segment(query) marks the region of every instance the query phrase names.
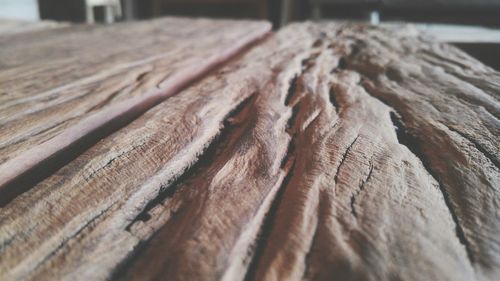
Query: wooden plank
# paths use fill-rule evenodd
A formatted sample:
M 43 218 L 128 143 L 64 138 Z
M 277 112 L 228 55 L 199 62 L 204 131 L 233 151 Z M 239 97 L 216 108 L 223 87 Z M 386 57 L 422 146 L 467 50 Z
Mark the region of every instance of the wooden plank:
M 270 48 L 260 48 L 236 63 L 226 67 L 203 83 L 196 85 L 180 95 L 173 97 L 152 110 L 123 130 L 104 140 L 53 176 L 19 197 L 2 209 L 2 245 L 1 264 L 2 270 L 8 278 L 58 279 L 63 278 L 102 279 L 108 277 L 116 266 L 137 247 L 140 241 L 149 237 L 152 233 L 137 234 L 127 230 L 147 205 L 159 195 L 169 191 L 168 186 L 198 159 L 206 158 L 201 155 L 224 127 L 232 131 L 228 137 L 241 135 L 244 131 L 238 129 L 238 122 L 249 122 L 238 119 L 239 114 L 248 114 L 249 108 L 254 108 L 255 95 L 261 85 L 274 78 L 272 68 L 279 68 L 304 49 L 307 41 L 295 47 L 298 39 L 288 42 L 281 37 L 281 43 L 276 40 L 266 44 Z M 24 232 L 37 216 L 45 222 L 30 230 L 31 234 Z M 279 162 L 286 149 L 286 145 L 275 159 L 277 163 L 273 174 L 283 174 L 279 168 Z M 273 62 L 273 54 L 282 50 L 290 55 L 278 57 Z M 61 246 L 81 239 L 86 240 L 69 247 Z M 28 207 L 25 203 L 39 205 L 41 209 Z M 57 269 L 51 265 L 60 263 L 65 265 Z M 269 177 L 268 182 L 277 182 L 277 178 Z M 19 248 L 35 250 L 31 254 Z M 246 99 L 242 109 L 235 109 Z M 46 208 L 57 200 L 57 206 Z M 287 83 L 288 75 L 282 78 Z M 286 118 L 282 118 L 281 123 L 286 123 Z M 281 131 L 283 139 L 287 135 Z M 47 240 L 41 237 L 52 237 Z M 281 105 L 277 110 L 285 107 Z
M 69 23 L 63 23 L 51 21 L 27 21 L 10 19 L 6 19 L 0 18 L 0 36 L 9 35 L 27 32 L 31 32 L 43 30 L 48 29 L 60 28 L 69 26 Z
M 56 173 L 7 204 L 0 213 L 0 278 L 8 280 L 76 280 L 330 280 L 334 278 L 342 280 L 494 280 L 500 273 L 499 240 L 499 180 L 499 74 L 453 47 L 428 41 L 411 27 L 375 27 L 362 25 L 330 23 L 290 25 L 211 75 L 156 107 L 123 129 L 104 139 Z
M 479 279 L 493 280 L 500 273 L 500 261 L 499 250 L 500 216 L 498 212 L 500 189 L 499 159 L 500 151 L 500 95 L 500 74 L 481 64 L 456 48 L 443 44 L 431 42 L 423 42 L 421 47 L 417 38 L 407 38 L 406 32 L 397 27 L 390 31 L 396 36 L 384 36 L 379 40 L 367 41 L 361 52 L 350 58 L 348 63 L 365 77 L 362 84 L 369 93 L 390 105 L 402 119 L 396 123 L 405 130 L 407 144 L 414 153 L 419 156 L 430 172 L 438 181 L 451 215 L 455 223 L 457 237 L 465 249 Z M 383 58 L 385 54 L 391 54 L 391 59 Z M 401 40 L 409 40 L 404 44 L 400 44 Z
M 0 59 L 1 63 L 0 82 L 2 89 L 0 97 L 0 191 L 5 195 L 6 189 L 10 189 L 8 193 L 17 192 L 5 186 L 43 162 L 70 148 L 85 137 L 96 141 L 102 135 L 92 135 L 99 129 L 105 126 L 118 127 L 171 95 L 213 67 L 239 52 L 242 48 L 261 37 L 269 31 L 270 25 L 266 22 L 197 20 L 182 18 L 168 18 L 147 22 L 120 24 L 107 27 L 80 26 L 26 35 L 0 37 Z

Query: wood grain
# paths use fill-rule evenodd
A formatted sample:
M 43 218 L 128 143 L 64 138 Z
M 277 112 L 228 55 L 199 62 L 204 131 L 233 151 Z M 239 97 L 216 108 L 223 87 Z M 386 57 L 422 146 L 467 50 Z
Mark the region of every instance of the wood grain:
M 0 51 L 2 92 L 0 96 L 0 187 L 8 184 L 37 165 L 70 147 L 86 136 L 92 138 L 92 133 L 105 126 L 119 127 L 116 123 L 125 123 L 163 100 L 264 35 L 269 31 L 270 25 L 264 22 L 234 21 L 217 21 L 205 19 L 167 18 L 148 22 L 121 24 L 107 27 L 79 26 L 24 35 L 2 36 L 0 44 L 7 46 Z
M 13 280 L 432 280 L 495 280 L 500 273 L 499 154 L 500 132 L 499 110 L 500 75 L 452 46 L 433 42 L 410 26 L 379 27 L 324 22 L 293 24 L 281 30 L 241 56 L 187 89 L 161 103 L 127 126 L 99 142 L 73 161 L 2 208 L 0 214 L 0 279 Z
M 37 32 L 41 30 L 61 28 L 69 26 L 71 24 L 61 22 L 57 22 L 48 20 L 38 21 L 29 21 L 13 19 L 8 19 L 2 18 L 0 21 L 0 36 L 10 35 L 28 32 Z

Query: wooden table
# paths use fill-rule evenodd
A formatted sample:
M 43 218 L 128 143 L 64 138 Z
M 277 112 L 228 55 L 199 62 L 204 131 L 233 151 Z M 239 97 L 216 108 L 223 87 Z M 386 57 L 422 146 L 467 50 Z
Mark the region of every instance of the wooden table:
M 292 24 L 261 40 L 270 29 L 267 23 L 168 18 L 154 21 L 99 27 L 78 26 L 63 30 L 0 37 L 1 139 L 0 280 L 497 280 L 500 270 L 500 74 L 452 46 L 433 41 L 412 26 L 394 25 L 382 27 L 330 22 Z

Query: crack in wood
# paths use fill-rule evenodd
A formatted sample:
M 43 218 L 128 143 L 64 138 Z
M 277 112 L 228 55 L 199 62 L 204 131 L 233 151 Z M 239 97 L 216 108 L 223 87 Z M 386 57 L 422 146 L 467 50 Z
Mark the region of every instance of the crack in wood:
M 158 195 L 148 202 L 140 213 L 126 226 L 125 230 L 130 232 L 134 224 L 140 221 L 147 222 L 151 217 L 149 212 L 157 206 L 163 203 L 168 198 L 172 197 L 180 185 L 198 173 L 203 169 L 209 166 L 213 159 L 222 153 L 223 153 L 221 146 L 228 141 L 234 130 L 240 126 L 239 121 L 247 122 L 251 121 L 247 118 L 238 118 L 239 115 L 253 107 L 259 93 L 254 93 L 245 99 L 232 110 L 223 121 L 223 127 L 220 132 L 200 154 L 196 162 L 192 166 L 188 167 L 177 177 L 173 179 L 160 188 Z
M 448 192 L 441 182 L 440 182 L 438 174 L 434 173 L 430 165 L 426 156 L 421 152 L 420 145 L 420 140 L 407 131 L 405 126 L 398 112 L 389 101 L 377 94 L 372 93 L 366 86 L 367 81 L 369 81 L 375 78 L 368 75 L 367 73 L 361 72 L 354 68 L 348 66 L 349 70 L 357 72 L 362 78 L 359 84 L 362 86 L 367 93 L 389 107 L 393 111 L 389 114 L 394 127 L 399 143 L 407 147 L 421 162 L 424 168 L 437 182 L 447 208 L 455 225 L 455 233 L 458 240 L 465 250 L 468 259 L 471 264 L 475 264 L 475 259 L 469 242 L 454 208 L 452 201 Z M 351 61 L 356 56 L 359 51 L 352 49 L 348 57 Z
M 109 276 L 108 280 L 121 280 L 127 272 L 136 259 L 145 249 L 148 244 L 158 233 L 157 229 L 148 237 L 137 237 L 134 233 L 134 226 L 140 222 L 146 223 L 152 218 L 150 212 L 155 208 L 163 204 L 167 199 L 172 197 L 179 189 L 184 184 L 188 182 L 197 175 L 202 174 L 211 164 L 216 158 L 221 157 L 228 153 L 224 149 L 235 133 L 238 138 L 242 136 L 235 131 L 245 130 L 245 125 L 239 122 L 251 123 L 253 118 L 243 118 L 239 115 L 246 114 L 250 114 L 260 93 L 256 92 L 246 98 L 241 102 L 226 116 L 222 122 L 223 126 L 220 132 L 200 154 L 197 160 L 192 166 L 188 167 L 177 177 L 162 186 L 157 196 L 148 202 L 140 213 L 125 227 L 125 231 L 138 238 L 139 242 L 113 270 Z M 179 211 L 178 209 L 173 215 Z
M 231 59 L 246 52 L 268 34 L 269 25 L 265 24 L 225 47 L 212 54 L 208 53 L 208 57 L 203 62 L 186 66 L 175 72 L 169 81 L 163 81 L 166 85 L 161 85 L 160 89 L 153 93 L 125 100 L 91 114 L 83 115 L 79 123 L 64 130 L 54 137 L 33 147 L 2 164 L 0 180 L 0 207 L 4 206 L 21 194 L 29 190 L 38 183 L 69 163 L 103 138 L 108 136 L 129 124 L 148 110 L 164 101 L 181 90 L 188 87 L 214 70 L 219 68 Z M 65 89 L 77 86 L 73 83 L 51 90 L 47 93 L 38 94 L 37 97 L 50 94 Z M 81 84 L 95 81 L 96 77 L 103 77 L 104 73 L 77 81 Z M 138 62 L 140 64 L 150 62 L 160 57 L 151 57 Z M 128 64 L 117 68 L 120 70 L 128 68 Z M 38 150 L 44 151 L 33 155 L 29 154 Z M 140 80 L 145 77 L 140 75 L 136 79 Z M 120 93 L 115 92 L 111 98 Z M 85 127 L 84 131 L 79 127 Z M 21 102 L 23 98 L 16 101 Z M 13 169 L 6 169 L 13 166 Z
M 101 211 L 95 216 L 89 219 L 86 223 L 82 225 L 78 228 L 70 235 L 62 239 L 58 245 L 49 252 L 48 252 L 46 256 L 33 267 L 32 271 L 35 272 L 39 268 L 45 263 L 49 261 L 51 257 L 55 256 L 58 252 L 65 248 L 63 247 L 68 244 L 72 240 L 76 238 L 79 234 L 85 231 L 91 231 L 92 225 L 96 223 L 99 219 L 105 215 L 107 211 L 111 209 L 115 204 L 111 204 L 111 205 Z
M 84 180 L 86 181 L 90 181 L 91 179 L 95 177 L 95 175 L 106 169 L 112 165 L 115 161 L 120 159 L 125 155 L 141 146 L 142 145 L 134 145 L 132 146 L 126 150 L 119 153 L 120 154 L 115 155 L 105 163 L 101 166 L 96 169 L 91 171 L 90 174 L 84 176 Z
M 321 51 L 317 51 L 310 54 L 307 58 L 303 59 L 301 63 L 302 69 L 302 74 L 307 71 L 309 70 L 316 65 L 316 60 L 319 56 L 321 53 Z
M 436 181 L 443 196 L 444 202 L 448 210 L 455 225 L 455 233 L 458 240 L 463 246 L 465 250 L 470 263 L 474 265 L 475 259 L 470 244 L 460 223 L 460 221 L 454 209 L 452 201 L 446 189 L 440 181 L 438 176 L 433 171 L 425 155 L 421 151 L 420 144 L 420 140 L 407 131 L 398 111 L 392 106 L 390 102 L 379 95 L 376 95 L 366 87 L 366 83 L 371 80 L 371 79 L 358 72 L 363 77 L 359 83 L 370 96 L 380 101 L 391 109 L 390 116 L 399 143 L 408 148 L 421 162 L 424 168 Z M 356 71 L 355 69 L 351 69 L 352 71 Z
M 493 155 L 489 152 L 480 144 L 472 138 L 471 138 L 465 134 L 454 128 L 445 125 L 449 130 L 459 135 L 464 139 L 470 143 L 480 152 L 488 159 L 498 168 L 500 169 L 500 162 L 495 155 Z
M 297 51 L 278 62 L 283 50 L 272 44 L 261 48 L 278 49 L 256 56 L 263 61 L 272 56 L 271 67 L 247 69 L 233 75 L 233 68 L 214 74 L 217 80 L 232 78 L 209 89 L 207 96 L 187 96 L 186 110 L 199 110 L 194 104 L 204 104 L 208 95 L 214 100 L 200 110 L 215 114 L 214 121 L 211 114 L 183 114 L 165 133 L 149 136 L 139 149 L 125 138 L 121 147 L 110 141 L 104 149 L 92 151 L 83 157 L 98 157 L 82 170 L 65 178 L 73 166 L 58 173 L 33 193 L 39 197 L 48 195 L 40 205 L 30 208 L 31 193 L 8 205 L 3 219 L 8 236 L 1 242 L 7 255 L 14 258 L 4 268 L 15 267 L 17 276 L 40 278 L 71 276 L 84 272 L 93 279 L 214 279 L 251 281 L 266 278 L 312 280 L 336 277 L 341 279 L 398 278 L 420 279 L 431 276 L 473 279 L 497 264 L 494 250 L 496 222 L 491 216 L 496 197 L 483 188 L 492 186 L 495 169 L 479 152 L 499 167 L 493 148 L 496 120 L 488 119 L 462 125 L 438 114 L 442 100 L 430 98 L 432 94 L 440 94 L 430 80 L 419 80 L 421 62 L 409 70 L 397 63 L 398 56 L 413 61 L 417 48 L 390 36 L 384 38 L 373 28 L 328 25 L 328 31 L 337 37 L 317 39 L 319 31 L 312 24 L 301 31 L 312 35 L 296 38 L 284 35 L 283 43 L 287 50 L 299 46 Z M 145 71 L 136 77 L 136 83 L 124 88 L 124 96 L 132 89 L 143 90 L 142 81 L 162 78 Z M 454 146 L 442 153 L 451 159 L 468 160 L 462 167 L 436 158 L 434 153 L 442 145 Z M 88 195 L 101 181 L 124 189 Z M 218 105 L 218 91 L 230 83 L 232 100 Z M 166 154 L 173 132 L 186 137 L 171 154 Z M 448 75 L 443 75 L 443 84 L 467 86 Z M 57 180 L 76 183 L 62 188 L 50 186 Z M 108 268 L 99 268 L 97 274 L 86 270 L 102 262 Z M 57 199 L 76 191 L 69 202 Z M 460 74 L 461 70 L 439 59 L 444 65 Z M 64 209 L 78 204 L 70 215 L 64 214 Z M 24 208 L 18 221 L 16 210 L 18 204 Z M 102 194 L 112 201 L 100 198 L 91 204 L 93 198 Z M 44 242 L 46 232 L 56 240 Z M 474 135 L 479 127 L 490 131 Z M 130 164 L 138 159 L 149 165 Z M 266 90 L 251 94 L 249 88 Z M 33 253 L 18 253 L 26 249 L 35 249 Z M 90 261 L 91 255 L 100 255 L 97 261 Z M 416 107 L 425 100 L 427 109 Z M 463 178 L 466 189 L 458 189 Z M 21 232 L 21 239 L 10 238 Z M 126 177 L 141 177 L 128 182 Z M 483 208 L 477 212 L 477 201 Z M 493 245 L 491 253 L 485 246 Z M 412 83 L 424 88 L 419 91 Z
M 286 132 L 291 136 L 293 137 L 296 133 L 297 135 L 297 127 L 298 125 L 296 121 L 300 111 L 301 105 L 300 99 L 299 102 L 298 100 L 292 108 L 291 106 L 292 113 L 290 117 L 287 122 L 286 128 Z
M 254 242 L 254 250 L 253 255 L 251 261 L 248 266 L 245 276 L 243 279 L 245 281 L 250 281 L 255 280 L 258 267 L 263 253 L 266 248 L 268 239 L 273 229 L 273 226 L 276 218 L 276 214 L 281 204 L 286 188 L 290 183 L 292 178 L 293 178 L 296 161 L 295 157 L 286 157 L 288 160 L 287 164 L 282 168 L 286 171 L 286 175 L 281 184 L 260 228 L 259 233 L 256 238 Z
M 300 104 L 303 96 L 292 104 L 290 104 L 290 99 L 296 96 L 298 79 L 302 77 L 304 71 L 302 68 L 302 72 L 295 76 L 290 82 L 284 105 L 290 108 L 291 106 L 292 113 L 287 122 L 285 130 L 290 137 L 285 155 L 282 160 L 280 166 L 282 170 L 286 171 L 286 175 L 278 190 L 269 210 L 268 211 L 260 228 L 259 233 L 255 241 L 253 256 L 245 274 L 244 281 L 250 281 L 255 280 L 258 267 L 262 256 L 267 244 L 267 241 L 273 229 L 274 222 L 276 218 L 276 214 L 281 204 L 282 198 L 288 185 L 289 185 L 293 177 L 296 164 L 295 152 L 298 133 L 292 129 L 295 128 L 296 118 L 300 109 Z
M 323 194 L 320 190 L 319 196 L 316 217 L 317 215 L 318 221 L 315 226 L 310 246 L 307 253 L 305 254 L 304 261 L 304 269 L 303 274 L 301 280 L 305 280 L 305 278 L 309 275 L 310 271 L 310 261 L 311 255 L 313 251 L 313 248 L 317 239 L 318 231 L 318 225 L 321 220 L 323 207 L 324 203 L 324 199 L 323 198 L 327 196 Z M 315 278 L 311 278 L 312 281 Z
M 347 69 L 347 61 L 345 57 L 341 57 L 338 62 L 337 69 L 343 70 Z
M 281 163 L 280 167 L 283 169 L 284 168 L 288 165 L 289 162 L 291 157 L 295 152 L 296 147 L 295 146 L 295 137 L 292 136 L 292 139 L 289 141 L 287 149 L 285 155 L 282 160 Z
M 133 92 L 137 91 L 140 87 L 144 85 L 144 84 L 147 80 L 146 77 L 147 77 L 153 73 L 157 68 L 156 65 L 153 65 L 151 70 L 146 71 L 141 73 L 138 75 L 137 76 L 135 81 L 134 84 L 129 86 L 130 89 L 129 92 Z
M 287 107 L 290 103 L 290 102 L 295 94 L 295 93 L 297 89 L 297 82 L 298 76 L 296 75 L 290 80 L 289 85 L 289 87 L 287 93 L 286 97 L 285 95 L 285 101 L 284 103 Z
M 335 185 L 336 186 L 338 182 L 338 178 L 339 176 L 340 170 L 346 160 L 347 156 L 347 155 L 353 146 L 360 136 L 358 135 L 357 135 L 354 140 L 350 143 L 344 152 L 341 156 L 341 160 L 339 165 L 336 171 L 334 179 Z
M 33 132 L 33 130 L 30 135 L 20 136 L 9 141 L 4 142 L 0 143 L 0 149 L 4 149 L 11 145 L 15 145 L 27 140 L 28 139 L 33 136 L 40 135 L 42 135 L 63 125 L 67 122 L 71 122 L 73 120 L 77 118 L 78 117 L 73 117 L 68 119 L 57 122 L 56 123 L 44 128 L 42 125 Z M 3 129 L 1 125 L 0 127 L 0 131 Z
M 331 104 L 332 104 L 334 108 L 336 113 L 338 114 L 340 111 L 340 107 L 337 101 L 336 96 L 337 95 L 336 93 L 333 85 L 330 86 L 329 96 L 329 100 Z
M 364 189 L 365 188 L 365 184 L 368 182 L 371 177 L 374 167 L 372 161 L 370 161 L 369 164 L 369 170 L 368 174 L 364 180 L 362 182 L 359 188 L 351 197 L 350 204 L 351 208 L 351 212 L 355 218 L 358 218 L 358 215 L 355 207 L 356 201 L 356 199 L 359 195 Z
M 102 108 L 106 105 L 108 104 L 117 96 L 124 90 L 130 86 L 131 85 L 126 85 L 118 89 L 113 92 L 102 101 L 86 110 L 85 113 L 89 113 L 98 109 Z
M 312 48 L 318 48 L 322 46 L 323 44 L 323 40 L 321 39 L 317 39 L 317 41 L 316 39 L 312 45 Z
M 146 76 L 153 72 L 156 68 L 154 64 L 151 70 L 148 70 L 141 73 L 138 76 L 137 74 L 136 81 L 135 79 L 137 85 L 139 85 L 144 82 Z
M 97 128 L 66 147 L 59 150 L 50 157 L 43 160 L 4 185 L 0 187 L 0 208 L 4 207 L 10 202 L 20 195 L 28 191 L 38 183 L 69 163 L 74 159 L 86 151 L 98 141 L 134 121 L 140 114 L 136 113 L 118 119 L 114 122 L 110 122 Z
M 408 148 L 421 162 L 426 171 L 435 179 L 443 196 L 445 204 L 455 224 L 455 229 L 456 235 L 459 241 L 464 247 L 471 265 L 475 263 L 475 259 L 469 242 L 462 227 L 459 219 L 454 208 L 453 203 L 448 192 L 441 183 L 439 176 L 434 173 L 424 153 L 422 153 L 420 145 L 420 140 L 414 136 L 407 130 L 403 120 L 397 116 L 395 112 L 390 112 L 390 117 L 397 135 L 398 142 Z

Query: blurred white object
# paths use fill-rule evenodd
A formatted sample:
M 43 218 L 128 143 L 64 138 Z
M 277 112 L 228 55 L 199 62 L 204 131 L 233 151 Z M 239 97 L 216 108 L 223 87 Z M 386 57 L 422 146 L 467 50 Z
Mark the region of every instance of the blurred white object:
M 373 25 L 378 25 L 380 22 L 380 16 L 378 11 L 372 11 L 370 14 L 370 23 Z
M 432 37 L 432 41 L 444 43 L 475 44 L 500 44 L 500 29 L 489 28 L 480 26 L 444 24 L 432 23 L 415 23 L 407 22 L 404 26 L 402 22 L 392 22 L 386 21 L 379 24 L 383 27 L 392 28 L 400 28 L 405 27 L 405 34 L 412 37 L 423 35 Z
M 443 24 L 415 24 L 416 27 L 422 31 L 434 37 L 438 41 L 442 42 L 455 43 L 500 43 L 500 29 L 495 29 L 478 26 L 455 25 Z
M 38 21 L 40 18 L 38 10 L 38 0 L 0 0 L 0 18 L 7 19 L 13 19 L 29 21 Z
M 122 9 L 120 0 L 85 0 L 86 4 L 86 19 L 87 23 L 91 24 L 95 22 L 93 7 L 103 6 L 105 10 L 105 23 L 112 23 L 118 18 L 122 17 Z

